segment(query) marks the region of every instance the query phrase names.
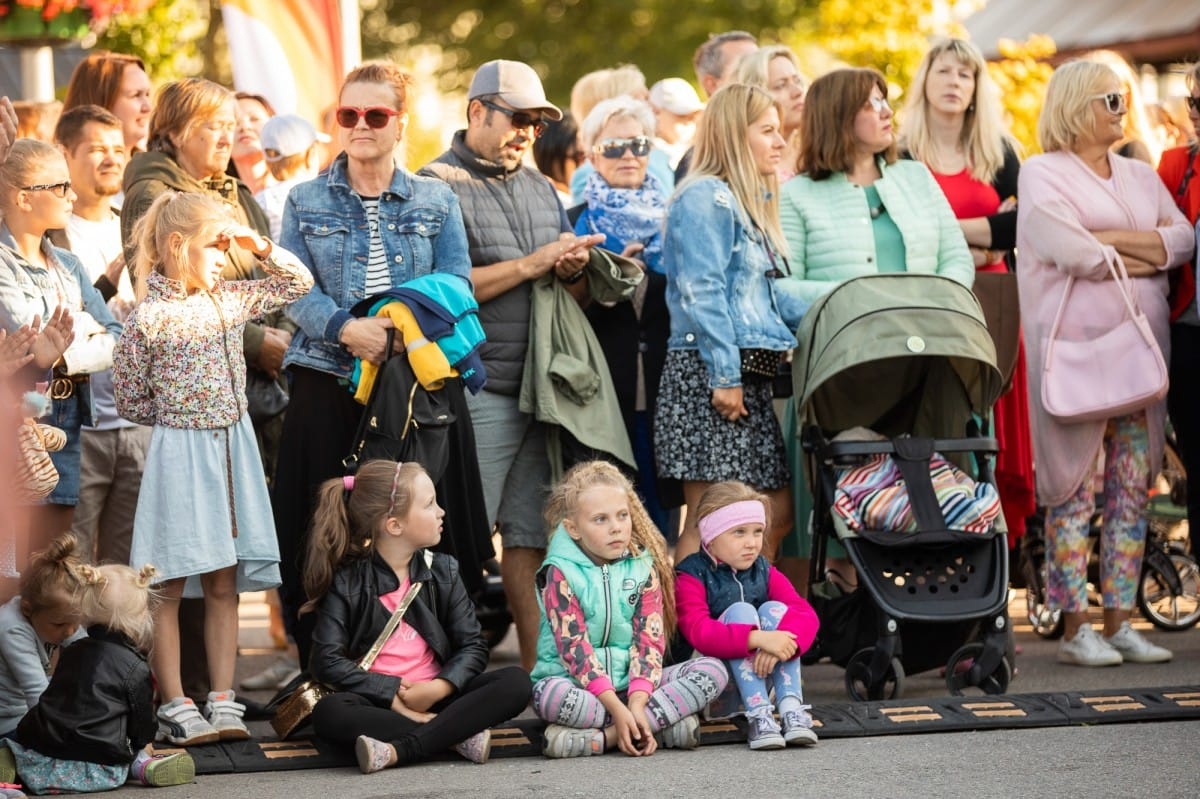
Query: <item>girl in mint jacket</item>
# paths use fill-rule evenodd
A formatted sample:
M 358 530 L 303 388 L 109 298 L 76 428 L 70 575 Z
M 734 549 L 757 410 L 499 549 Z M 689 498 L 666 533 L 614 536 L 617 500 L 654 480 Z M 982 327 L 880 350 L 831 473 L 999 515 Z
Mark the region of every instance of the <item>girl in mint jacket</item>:
M 533 680 L 533 706 L 538 716 L 550 723 L 544 734 L 544 754 L 557 758 L 599 754 L 615 746 L 630 756 L 651 755 L 659 745 L 691 749 L 699 744 L 697 712 L 718 696 L 729 679 L 723 662 L 712 658 L 701 658 L 663 668 L 663 652 L 674 623 L 673 574 L 661 533 L 653 525 L 627 478 L 613 464 L 596 460 L 574 466 L 554 489 L 547 504 L 546 519 L 554 528 L 545 561 L 536 576 L 542 615 Z

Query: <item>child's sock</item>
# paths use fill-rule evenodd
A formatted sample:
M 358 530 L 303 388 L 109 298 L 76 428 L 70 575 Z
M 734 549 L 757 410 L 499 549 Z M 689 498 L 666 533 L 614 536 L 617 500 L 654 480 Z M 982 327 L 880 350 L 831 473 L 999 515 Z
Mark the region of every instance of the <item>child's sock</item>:
M 788 695 L 779 699 L 778 704 L 778 710 L 781 715 L 790 711 L 799 712 L 803 709 L 803 702 L 801 698 L 793 695 Z

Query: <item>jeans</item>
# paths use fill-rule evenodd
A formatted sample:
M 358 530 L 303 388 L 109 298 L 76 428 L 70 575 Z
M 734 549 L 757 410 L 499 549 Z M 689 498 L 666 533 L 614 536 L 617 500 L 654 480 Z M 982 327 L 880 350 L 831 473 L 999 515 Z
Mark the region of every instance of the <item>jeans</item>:
M 747 716 L 760 712 L 769 712 L 773 709 L 768 690 L 774 688 L 776 704 L 787 695 L 802 701 L 801 665 L 798 653 L 790 660 L 780 662 L 767 678 L 759 677 L 754 670 L 754 655 L 728 662 L 731 675 L 745 706 Z M 758 610 L 745 601 L 732 604 L 718 619 L 726 624 L 751 624 L 765 631 L 774 631 L 788 608 L 784 603 L 772 600 L 764 603 Z

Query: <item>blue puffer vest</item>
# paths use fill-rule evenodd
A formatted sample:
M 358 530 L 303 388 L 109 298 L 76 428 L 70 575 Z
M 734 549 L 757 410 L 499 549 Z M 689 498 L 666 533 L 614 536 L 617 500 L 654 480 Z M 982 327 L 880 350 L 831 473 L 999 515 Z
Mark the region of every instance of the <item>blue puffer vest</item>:
M 717 619 L 733 604 L 744 601 L 757 608 L 767 601 L 770 565 L 766 558 L 760 555 L 748 570 L 736 572 L 728 564 L 716 562 L 707 552 L 702 550 L 689 556 L 675 566 L 676 572 L 689 575 L 701 581 L 704 585 L 711 617 Z

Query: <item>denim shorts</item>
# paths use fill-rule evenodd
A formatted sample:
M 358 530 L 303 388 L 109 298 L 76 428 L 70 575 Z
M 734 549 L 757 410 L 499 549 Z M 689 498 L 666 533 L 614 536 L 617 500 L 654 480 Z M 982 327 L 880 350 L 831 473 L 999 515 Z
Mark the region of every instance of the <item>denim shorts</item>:
M 59 480 L 53 491 L 40 503 L 73 506 L 78 505 L 80 482 L 81 452 L 81 427 L 86 422 L 91 423 L 91 400 L 90 387 L 87 383 L 75 384 L 75 390 L 71 397 L 51 400 L 50 412 L 39 420 L 62 430 L 66 435 L 67 444 L 60 451 L 50 453 L 51 460 L 59 474 Z
M 550 472 L 544 426 L 518 409 L 518 398 L 486 391 L 466 395 L 475 434 L 476 447 L 489 520 L 499 525 L 503 547 L 544 549 L 547 545 L 547 534 L 542 517 L 543 507 L 549 491 Z

